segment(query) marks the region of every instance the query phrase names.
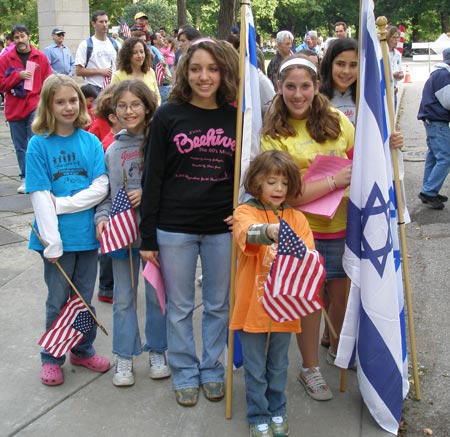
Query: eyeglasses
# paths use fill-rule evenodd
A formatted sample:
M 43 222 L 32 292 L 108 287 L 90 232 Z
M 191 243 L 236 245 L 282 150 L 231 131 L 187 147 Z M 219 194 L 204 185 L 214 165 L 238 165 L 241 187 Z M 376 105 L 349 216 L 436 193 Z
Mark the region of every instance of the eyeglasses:
M 141 103 L 137 102 L 133 102 L 133 103 L 129 105 L 121 103 L 120 103 L 116 106 L 116 110 L 120 112 L 126 112 L 128 108 L 135 112 L 140 111 L 143 107 L 144 105 Z

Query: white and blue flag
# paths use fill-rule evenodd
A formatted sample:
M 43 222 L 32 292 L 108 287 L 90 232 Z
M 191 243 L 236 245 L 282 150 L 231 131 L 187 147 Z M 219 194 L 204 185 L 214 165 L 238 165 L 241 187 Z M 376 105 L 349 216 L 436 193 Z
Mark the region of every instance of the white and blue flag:
M 360 42 L 360 74 L 359 78 L 360 96 L 356 125 L 354 153 L 348 212 L 346 246 L 343 261 L 345 270 L 351 281 L 350 293 L 335 365 L 347 369 L 355 357 L 358 364 L 357 373 L 361 394 L 371 414 L 382 428 L 396 435 L 401 417 L 403 400 L 408 390 L 406 345 L 402 280 L 397 228 L 397 216 L 389 144 L 389 127 L 386 94 L 386 86 L 381 49 L 376 32 L 372 0 L 362 0 Z
M 239 203 L 243 203 L 247 198 L 243 185 L 243 179 L 248 168 L 253 159 L 260 152 L 260 139 L 262 124 L 262 118 L 260 97 L 256 45 L 256 31 L 254 25 L 251 7 L 247 4 L 245 14 L 245 22 L 246 30 L 244 70 L 244 86 L 243 107 L 242 105 L 243 115 L 242 148 L 241 153 L 241 172 L 239 196 Z

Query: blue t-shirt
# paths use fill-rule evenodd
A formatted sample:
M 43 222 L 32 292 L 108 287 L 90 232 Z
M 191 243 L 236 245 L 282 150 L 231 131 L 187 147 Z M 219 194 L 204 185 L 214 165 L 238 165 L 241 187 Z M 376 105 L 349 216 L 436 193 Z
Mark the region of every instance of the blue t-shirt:
M 26 155 L 26 187 L 27 193 L 45 190 L 49 190 L 57 197 L 71 196 L 90 186 L 95 179 L 106 173 L 104 161 L 104 153 L 100 141 L 93 135 L 81 129 L 76 129 L 73 134 L 67 137 L 52 135 L 48 137 L 36 135 L 30 139 Z M 95 235 L 94 207 L 80 212 L 58 215 L 58 226 L 62 241 L 64 251 L 80 251 L 96 249 L 99 245 Z M 31 231 L 29 248 L 35 250 L 43 250 L 42 245 Z

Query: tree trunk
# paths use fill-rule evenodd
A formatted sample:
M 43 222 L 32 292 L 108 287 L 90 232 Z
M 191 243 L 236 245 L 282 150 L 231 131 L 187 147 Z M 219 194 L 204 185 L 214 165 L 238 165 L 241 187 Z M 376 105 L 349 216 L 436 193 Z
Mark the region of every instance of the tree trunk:
M 186 24 L 187 19 L 186 0 L 177 0 L 178 18 L 178 28 L 179 28 Z
M 230 34 L 230 30 L 234 23 L 234 19 L 236 15 L 236 0 L 220 0 L 220 7 L 218 17 L 218 22 L 217 39 L 226 39 Z
M 440 13 L 441 29 L 441 33 L 446 33 L 446 34 L 450 31 L 449 16 L 449 12 L 447 11 L 443 11 Z

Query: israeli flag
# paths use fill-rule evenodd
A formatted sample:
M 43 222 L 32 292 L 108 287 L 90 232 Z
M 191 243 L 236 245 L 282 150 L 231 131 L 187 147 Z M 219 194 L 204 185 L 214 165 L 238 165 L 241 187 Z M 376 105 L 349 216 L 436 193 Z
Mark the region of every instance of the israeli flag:
M 355 356 L 358 364 L 357 374 L 362 397 L 372 415 L 382 428 L 396 435 L 401 417 L 403 400 L 409 389 L 407 374 L 407 355 L 405 335 L 403 294 L 397 226 L 397 216 L 389 146 L 389 128 L 386 98 L 386 87 L 381 50 L 376 31 L 372 0 L 363 0 L 361 8 L 360 64 L 360 75 L 359 79 L 360 97 L 356 126 L 354 154 L 348 214 L 346 247 L 343 262 L 345 270 L 351 281 L 350 293 L 335 364 L 343 368 L 348 368 Z
M 246 172 L 250 164 L 254 158 L 260 152 L 260 139 L 262 124 L 262 118 L 259 85 L 258 68 L 256 46 L 256 31 L 254 25 L 251 7 L 247 5 L 245 13 L 246 38 L 245 45 L 244 76 L 243 119 L 241 162 L 241 172 L 239 196 L 239 203 L 243 203 L 248 199 L 249 195 L 245 193 L 243 186 L 243 180 Z

